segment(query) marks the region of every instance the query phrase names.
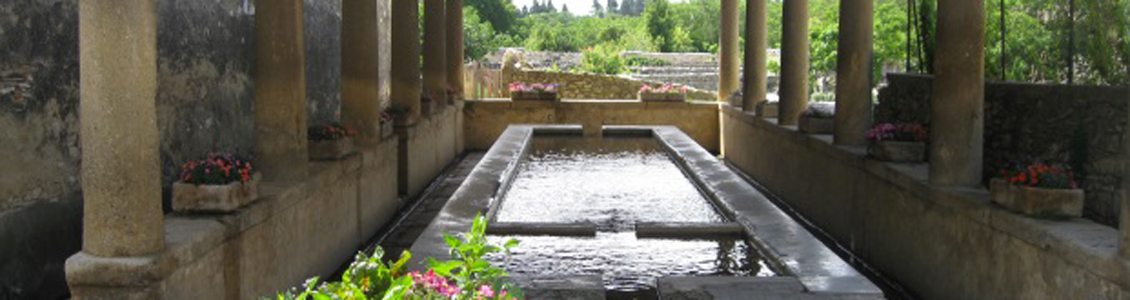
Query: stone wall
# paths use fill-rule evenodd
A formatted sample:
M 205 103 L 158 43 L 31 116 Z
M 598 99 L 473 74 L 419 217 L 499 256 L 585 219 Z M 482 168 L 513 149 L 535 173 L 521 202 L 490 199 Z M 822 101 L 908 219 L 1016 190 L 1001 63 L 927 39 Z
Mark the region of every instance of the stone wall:
M 709 151 L 717 154 L 719 150 L 718 104 L 707 102 L 688 102 L 662 103 L 631 101 L 581 101 L 543 102 L 539 101 L 517 102 L 500 99 L 488 101 L 468 101 L 464 110 L 464 129 L 467 149 L 487 150 L 511 124 L 580 124 L 587 127 L 609 125 L 671 125 L 677 127 Z
M 566 99 L 636 99 L 638 91 L 643 84 L 657 84 L 653 82 L 649 82 L 612 75 L 592 74 L 582 74 L 541 71 L 512 70 L 503 67 L 503 74 L 504 82 L 519 83 L 555 83 L 560 85 L 561 98 Z M 692 89 L 688 94 L 688 99 L 705 100 L 717 100 L 717 93 Z
M 987 82 L 985 90 L 985 178 L 996 175 L 995 166 L 997 162 L 1026 155 L 1069 163 L 1075 171 L 1082 187 L 1086 192 L 1085 216 L 1100 223 L 1117 226 L 1120 209 L 1123 167 L 1126 155 L 1123 141 L 1127 112 L 1127 87 L 1078 86 L 1000 82 Z M 880 88 L 879 101 L 875 114 L 876 122 L 917 122 L 929 125 L 930 96 L 932 89 L 932 76 L 912 74 L 888 74 L 886 86 Z
M 13 0 L 0 2 L 0 142 L 0 232 L 0 294 L 0 298 L 57 298 L 67 292 L 63 276 L 62 261 L 81 248 L 81 203 L 78 98 L 78 0 Z M 158 124 L 162 140 L 160 147 L 166 204 L 169 198 L 168 188 L 182 161 L 213 151 L 222 150 L 250 156 L 253 142 L 254 1 L 178 1 L 158 0 L 158 89 L 157 104 Z M 340 30 L 340 1 L 305 0 L 309 122 L 315 123 L 332 121 L 336 117 L 339 104 Z
M 828 236 L 882 274 L 905 287 L 918 299 L 1126 299 L 1130 296 L 1130 263 L 1117 255 L 1119 233 L 1117 229 L 1080 218 L 1056 221 L 1029 218 L 1010 212 L 990 203 L 986 189 L 944 188 L 927 184 L 928 165 L 922 164 L 892 164 L 866 158 L 864 148 L 833 146 L 829 135 L 808 135 L 797 132 L 793 126 L 779 126 L 723 104 L 723 137 L 726 159 L 746 173 Z

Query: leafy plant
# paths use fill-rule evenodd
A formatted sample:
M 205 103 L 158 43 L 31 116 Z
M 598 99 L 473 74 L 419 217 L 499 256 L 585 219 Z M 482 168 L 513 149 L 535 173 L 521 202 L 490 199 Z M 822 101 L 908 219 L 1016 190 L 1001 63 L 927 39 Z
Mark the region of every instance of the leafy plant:
M 384 251 L 378 247 L 371 257 L 361 252 L 343 274 L 341 282 L 327 282 L 319 285 L 317 277 L 307 280 L 301 292 L 290 291 L 277 294 L 275 298 L 279 300 L 328 300 L 332 299 L 353 300 L 381 299 L 386 300 L 401 299 L 424 300 L 507 300 L 524 299 L 520 289 L 500 280 L 508 275 L 502 270 L 489 264 L 483 257 L 488 254 L 504 251 L 509 254 L 509 249 L 519 244 L 516 240 L 509 240 L 502 248 L 486 243 L 486 218 L 478 214 L 474 219 L 471 231 L 461 238 L 445 234 L 445 240 L 451 248 L 452 261 L 440 261 L 430 258 L 426 260 L 430 270 L 424 273 L 414 272 L 403 274 L 404 266 L 412 256 L 405 250 L 398 260 L 390 264 L 383 262 Z
M 238 181 L 246 183 L 250 180 L 250 176 L 254 172 L 251 162 L 229 153 L 209 153 L 204 159 L 190 160 L 182 165 L 182 169 L 179 175 L 179 180 L 184 183 L 199 185 L 223 185 Z

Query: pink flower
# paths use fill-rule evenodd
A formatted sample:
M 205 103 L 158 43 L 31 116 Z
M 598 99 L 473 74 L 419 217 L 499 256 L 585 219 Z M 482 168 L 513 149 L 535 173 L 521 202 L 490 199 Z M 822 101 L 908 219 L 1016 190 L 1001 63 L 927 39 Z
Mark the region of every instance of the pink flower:
M 489 298 L 494 297 L 494 292 L 490 286 L 483 284 L 478 290 L 479 293 L 484 297 Z

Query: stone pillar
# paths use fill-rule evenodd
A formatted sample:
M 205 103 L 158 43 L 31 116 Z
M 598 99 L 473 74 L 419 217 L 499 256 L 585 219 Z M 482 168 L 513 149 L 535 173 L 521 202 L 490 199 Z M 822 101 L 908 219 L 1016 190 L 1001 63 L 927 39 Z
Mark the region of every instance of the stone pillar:
M 784 0 L 783 9 L 783 21 L 781 59 L 779 125 L 796 125 L 800 115 L 807 105 L 808 99 L 808 70 L 809 66 L 808 23 L 807 0 Z
M 721 23 L 719 51 L 719 79 L 718 102 L 725 102 L 738 87 L 738 67 L 740 63 L 738 46 L 739 42 L 739 32 L 738 28 L 739 20 L 737 0 L 721 0 Z
M 418 11 L 419 7 L 417 1 L 391 1 L 391 25 L 392 29 L 391 38 L 391 81 L 390 96 L 394 105 L 408 110 L 406 117 L 398 118 L 396 126 L 409 126 L 415 124 L 420 115 L 420 94 L 421 90 Z
M 303 0 L 279 0 L 256 6 L 255 22 L 256 53 L 255 72 L 255 106 L 256 162 L 266 181 L 294 181 L 304 179 L 307 175 L 307 138 L 305 82 L 305 50 L 303 38 Z
M 81 173 L 84 205 L 83 230 L 83 253 L 100 257 L 136 257 L 157 253 L 164 248 L 164 230 L 161 194 L 159 146 L 160 142 L 156 119 L 157 54 L 156 47 L 156 21 L 154 0 L 122 0 L 118 1 L 79 1 L 80 111 L 82 158 Z
M 767 21 L 766 0 L 746 0 L 747 5 L 746 12 L 746 33 L 745 60 L 742 107 L 746 111 L 754 111 L 757 102 L 766 101 L 767 87 Z
M 447 0 L 447 19 L 446 24 L 447 46 L 446 50 L 447 58 L 447 82 L 448 86 L 454 89 L 463 98 L 464 82 L 464 37 L 463 24 L 464 20 L 463 13 L 463 0 Z
M 872 97 L 871 93 L 873 38 L 873 0 L 842 0 L 840 7 L 840 19 L 837 60 L 836 91 L 836 108 L 834 138 L 834 144 L 841 145 L 862 146 L 868 144 L 866 133 L 871 125 L 872 113 Z
M 1122 185 L 1122 201 L 1120 207 L 1120 229 L 1119 252 L 1120 257 L 1125 260 L 1130 259 L 1130 159 L 1124 160 L 1124 173 Z M 1130 154 L 1130 131 L 1126 131 L 1124 139 L 1125 145 L 1125 151 Z M 1126 101 L 1130 104 L 1130 87 L 1126 87 Z M 1126 116 L 1130 121 L 1130 113 Z
M 378 15 L 377 0 L 347 0 L 342 2 L 342 35 L 341 39 L 342 79 L 342 120 L 346 126 L 357 131 L 359 144 L 374 144 L 380 140 L 380 117 L 381 111 Z
M 447 40 L 445 35 L 446 23 L 446 5 L 445 0 L 424 0 L 424 54 L 424 92 L 438 103 L 446 103 L 445 99 L 447 87 L 447 67 L 446 58 Z
M 983 8 L 983 0 L 948 0 L 938 2 L 935 71 L 931 106 L 930 143 L 929 155 L 930 161 L 929 181 L 933 184 L 943 186 L 977 186 L 981 184 L 982 169 L 984 74 L 984 40 L 985 10 L 968 8 Z

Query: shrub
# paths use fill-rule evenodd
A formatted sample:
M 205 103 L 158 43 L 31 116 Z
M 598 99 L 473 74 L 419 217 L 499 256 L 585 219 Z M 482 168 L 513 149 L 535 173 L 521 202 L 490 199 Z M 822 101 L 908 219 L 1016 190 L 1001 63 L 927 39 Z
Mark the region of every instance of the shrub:
M 624 72 L 626 68 L 625 60 L 619 56 L 619 51 L 612 46 L 599 45 L 595 47 L 587 49 L 582 52 L 582 62 L 581 67 L 583 71 L 590 73 L 615 75 Z
M 835 107 L 834 103 L 822 102 L 813 102 L 808 105 L 806 109 L 802 112 L 802 116 L 814 118 L 833 118 L 835 114 Z

